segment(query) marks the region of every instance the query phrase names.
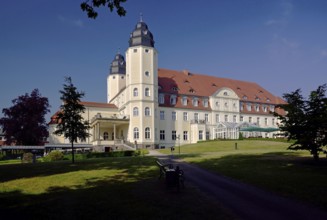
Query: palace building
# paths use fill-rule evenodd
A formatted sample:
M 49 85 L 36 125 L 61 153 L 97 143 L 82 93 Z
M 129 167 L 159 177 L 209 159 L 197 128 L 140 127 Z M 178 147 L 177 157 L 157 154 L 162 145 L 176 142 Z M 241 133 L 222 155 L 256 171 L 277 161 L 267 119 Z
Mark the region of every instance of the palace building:
M 263 132 L 266 130 L 246 131 L 245 127 L 267 128 L 271 131 L 277 130 L 277 119 L 270 113 L 276 110 L 275 106 L 285 102 L 256 83 L 193 73 L 186 70 L 180 71 L 158 68 L 158 53 L 154 45 L 154 38 L 145 22 L 139 21 L 130 36 L 129 46 L 124 56 L 120 54 L 116 54 L 111 64 L 107 80 L 107 103 L 82 102 L 86 109 L 83 118 L 88 120 L 91 126 L 90 132 L 91 136 L 83 143 L 79 145 L 91 146 L 96 150 L 103 151 L 125 147 L 140 147 L 161 148 L 193 143 L 204 140 L 223 139 L 238 139 L 241 131 L 243 137 L 273 137 L 274 132 Z M 56 113 L 49 122 L 49 146 L 63 146 L 70 143 L 61 136 L 56 136 L 52 134 L 56 127 Z

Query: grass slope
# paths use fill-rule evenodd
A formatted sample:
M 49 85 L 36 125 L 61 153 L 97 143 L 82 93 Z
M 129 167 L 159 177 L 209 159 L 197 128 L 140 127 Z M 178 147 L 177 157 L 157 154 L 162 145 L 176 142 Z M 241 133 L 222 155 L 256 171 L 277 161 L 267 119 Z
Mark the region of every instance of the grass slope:
M 219 141 L 203 142 L 192 145 L 186 145 L 181 147 L 182 154 L 179 156 L 186 161 L 190 162 L 209 170 L 249 183 L 285 196 L 308 202 L 321 207 L 327 211 L 327 190 L 325 189 L 327 184 L 327 159 L 322 157 L 318 163 L 314 162 L 311 155 L 306 151 L 294 151 L 286 150 L 290 143 L 260 140 L 243 140 L 241 141 Z M 178 146 L 174 153 L 178 156 Z M 161 152 L 170 153 L 167 149 Z M 237 143 L 237 149 L 235 149 L 235 143 Z

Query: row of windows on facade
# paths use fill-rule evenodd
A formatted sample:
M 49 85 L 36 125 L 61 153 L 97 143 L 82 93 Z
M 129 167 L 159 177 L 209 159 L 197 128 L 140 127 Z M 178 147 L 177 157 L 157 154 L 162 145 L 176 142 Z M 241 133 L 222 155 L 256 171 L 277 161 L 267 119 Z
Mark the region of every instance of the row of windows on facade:
M 139 139 L 140 135 L 139 130 L 139 128 L 135 127 L 133 130 L 133 137 L 135 140 Z M 145 139 L 149 139 L 151 138 L 151 134 L 150 129 L 151 128 L 147 127 L 144 132 L 145 138 Z M 172 133 L 171 139 L 174 140 L 175 140 L 182 138 L 178 135 L 177 134 L 176 130 L 173 130 Z M 165 130 L 160 130 L 160 140 L 164 140 L 166 139 Z M 183 140 L 186 141 L 188 140 L 188 131 L 183 131 Z M 200 140 L 202 140 L 201 138 Z
M 260 123 L 260 119 L 262 118 L 258 117 L 256 118 L 256 122 L 251 116 L 249 117 L 248 118 L 248 122 L 251 123 L 256 123 L 258 126 Z M 139 117 L 139 109 L 138 107 L 134 107 L 133 110 L 133 116 L 137 117 L 138 115 Z M 151 112 L 149 107 L 145 107 L 145 111 L 144 112 L 145 116 L 151 116 Z M 188 121 L 189 119 L 188 120 L 189 115 L 188 112 L 183 112 L 183 119 L 184 121 Z M 178 120 L 177 119 L 177 112 L 172 112 L 171 119 L 174 121 Z M 160 111 L 160 120 L 165 120 L 165 111 Z M 202 119 L 199 118 L 199 113 L 194 113 L 194 121 L 198 121 Z M 223 121 L 220 119 L 221 115 L 220 114 L 216 114 L 215 117 L 215 121 L 218 122 Z M 209 115 L 210 114 L 206 113 L 204 115 L 204 120 L 205 122 L 209 122 Z M 226 122 L 230 122 L 230 116 L 228 115 L 224 115 L 224 121 Z M 232 122 L 237 122 L 237 116 L 235 115 L 233 115 L 232 120 Z M 241 115 L 239 119 L 240 122 L 244 122 L 244 116 Z M 267 125 L 268 125 L 268 118 L 264 118 L 264 124 Z M 276 119 L 272 118 L 272 123 L 270 124 L 274 125 L 275 124 L 275 120 Z

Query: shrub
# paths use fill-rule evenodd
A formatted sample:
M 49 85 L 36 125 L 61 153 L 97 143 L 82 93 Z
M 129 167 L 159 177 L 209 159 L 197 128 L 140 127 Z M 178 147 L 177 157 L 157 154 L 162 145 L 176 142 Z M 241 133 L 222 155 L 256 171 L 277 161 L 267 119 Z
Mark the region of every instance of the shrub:
M 46 157 L 47 158 L 46 161 L 56 161 L 63 160 L 64 158 L 64 154 L 61 152 L 57 150 L 53 150 L 55 151 L 51 151 Z
M 33 161 L 33 154 L 29 152 L 28 153 L 24 153 L 23 155 L 22 162 L 25 163 L 32 163 Z

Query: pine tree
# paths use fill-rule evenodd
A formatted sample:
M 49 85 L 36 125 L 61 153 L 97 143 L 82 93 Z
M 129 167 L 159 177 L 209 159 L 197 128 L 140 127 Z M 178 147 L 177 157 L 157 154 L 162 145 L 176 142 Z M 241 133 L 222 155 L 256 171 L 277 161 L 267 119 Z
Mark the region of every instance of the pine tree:
M 88 132 L 89 127 L 89 123 L 83 120 L 82 113 L 86 112 L 85 111 L 85 107 L 80 103 L 81 98 L 85 96 L 84 92 L 78 92 L 76 87 L 74 86 L 70 77 L 65 77 L 66 84 L 63 85 L 63 90 L 60 90 L 61 95 L 60 99 L 61 99 L 63 103 L 60 107 L 60 111 L 58 114 L 58 121 L 57 130 L 53 133 L 57 135 L 62 135 L 69 140 L 71 144 L 72 156 L 72 163 L 74 163 L 74 142 L 77 142 L 78 140 L 85 141 L 90 135 Z

